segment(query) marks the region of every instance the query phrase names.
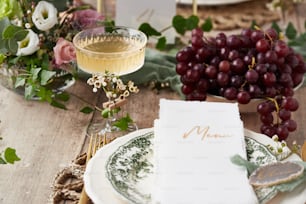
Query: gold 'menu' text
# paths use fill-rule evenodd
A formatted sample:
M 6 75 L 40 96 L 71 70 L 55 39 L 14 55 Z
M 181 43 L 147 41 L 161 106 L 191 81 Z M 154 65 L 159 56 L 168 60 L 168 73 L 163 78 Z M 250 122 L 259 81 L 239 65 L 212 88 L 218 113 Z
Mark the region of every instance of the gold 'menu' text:
M 185 139 L 187 138 L 194 133 L 199 136 L 201 136 L 201 140 L 204 140 L 206 138 L 221 138 L 232 137 L 229 135 L 223 134 L 211 133 L 209 132 L 210 128 L 209 126 L 202 127 L 200 126 L 194 126 L 191 130 L 183 134 L 183 138 Z

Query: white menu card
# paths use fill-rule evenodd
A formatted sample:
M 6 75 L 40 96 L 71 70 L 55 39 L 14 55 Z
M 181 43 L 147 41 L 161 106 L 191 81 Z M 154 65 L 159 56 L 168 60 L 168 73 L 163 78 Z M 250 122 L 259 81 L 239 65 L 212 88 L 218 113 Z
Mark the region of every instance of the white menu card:
M 195 204 L 224 203 L 247 204 L 257 203 L 257 199 L 252 188 L 248 182 L 246 170 L 231 163 L 230 158 L 237 153 L 246 159 L 243 125 L 241 121 L 237 104 L 225 103 L 199 102 L 182 101 L 161 99 L 160 104 L 160 118 L 156 120 L 154 126 L 155 138 L 154 145 L 156 181 L 156 187 L 153 196 L 154 203 L 169 204 Z

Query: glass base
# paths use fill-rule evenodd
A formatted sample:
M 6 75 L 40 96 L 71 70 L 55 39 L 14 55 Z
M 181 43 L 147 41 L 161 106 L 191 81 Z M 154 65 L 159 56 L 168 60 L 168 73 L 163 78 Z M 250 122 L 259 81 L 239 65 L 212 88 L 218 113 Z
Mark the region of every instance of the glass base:
M 131 132 L 137 130 L 138 130 L 138 128 L 136 124 L 134 123 L 130 123 L 128 124 L 128 128 L 126 130 L 122 130 L 119 128 L 115 126 L 110 125 L 112 124 L 107 123 L 104 129 L 102 129 L 99 133 L 99 134 L 101 133 L 102 134 L 116 132 L 120 132 L 118 131 L 125 132 Z
M 93 134 L 91 133 L 97 134 L 101 136 L 106 136 L 106 140 L 109 141 L 111 141 L 117 138 L 125 135 L 136 130 L 138 130 L 137 124 L 135 123 L 130 123 L 129 122 L 128 127 L 126 130 L 122 130 L 112 124 L 117 121 L 114 118 L 112 121 L 108 120 L 102 120 L 102 121 L 91 125 L 91 126 L 88 130 L 88 134 Z

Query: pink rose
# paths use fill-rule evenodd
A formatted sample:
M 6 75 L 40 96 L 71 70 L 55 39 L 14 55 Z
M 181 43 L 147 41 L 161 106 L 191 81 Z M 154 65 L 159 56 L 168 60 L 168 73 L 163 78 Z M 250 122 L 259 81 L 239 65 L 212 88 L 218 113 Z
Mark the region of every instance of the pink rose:
M 66 64 L 70 62 L 75 61 L 76 57 L 76 54 L 75 49 L 72 42 L 68 41 L 63 38 L 59 38 L 55 47 L 53 48 L 55 60 L 55 64 L 58 65 Z
M 99 13 L 95 10 L 91 9 L 84 9 L 86 10 L 81 10 L 74 12 L 74 18 L 76 25 L 82 29 L 92 27 L 96 25 L 98 21 L 101 21 L 105 19 L 104 16 Z

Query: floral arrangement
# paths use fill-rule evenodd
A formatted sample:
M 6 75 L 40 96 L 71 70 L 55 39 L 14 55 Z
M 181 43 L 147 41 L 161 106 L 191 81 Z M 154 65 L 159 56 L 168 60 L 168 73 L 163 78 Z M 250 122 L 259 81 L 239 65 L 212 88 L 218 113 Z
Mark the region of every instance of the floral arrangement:
M 43 101 L 48 101 L 49 103 L 58 107 L 64 108 L 60 101 L 68 100 L 69 97 L 55 93 L 53 86 L 57 83 L 62 83 L 58 79 L 64 80 L 71 79 L 76 70 L 76 65 L 75 61 L 76 57 L 75 50 L 72 41 L 75 34 L 81 30 L 98 24 L 104 22 L 104 16 L 100 14 L 96 11 L 85 5 L 78 6 L 74 5 L 68 5 L 66 10 L 59 12 L 54 5 L 46 1 L 39 1 L 38 3 L 28 0 L 2 0 L 0 3 L 0 30 L 1 34 L 0 38 L 0 75 L 4 73 L 9 77 L 11 77 L 14 88 L 23 87 L 25 98 L 29 99 L 36 97 Z

